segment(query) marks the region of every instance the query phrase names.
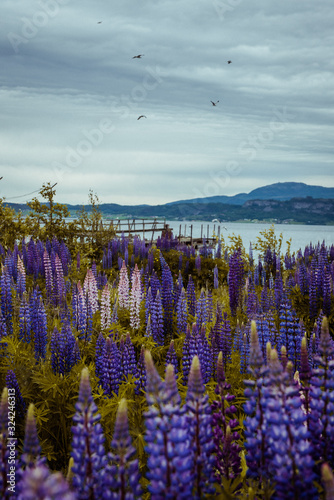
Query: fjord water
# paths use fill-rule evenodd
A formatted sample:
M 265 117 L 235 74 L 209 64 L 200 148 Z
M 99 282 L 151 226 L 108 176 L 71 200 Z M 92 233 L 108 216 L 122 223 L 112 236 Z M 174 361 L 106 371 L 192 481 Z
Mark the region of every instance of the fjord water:
M 181 234 L 185 236 L 190 236 L 190 226 L 193 226 L 192 234 L 195 239 L 201 236 L 201 229 L 203 232 L 203 236 L 207 236 L 209 226 L 209 237 L 213 236 L 214 230 L 216 235 L 218 234 L 218 226 L 220 226 L 220 233 L 228 246 L 231 243 L 228 236 L 240 235 L 247 253 L 251 241 L 253 245 L 257 241 L 257 237 L 261 237 L 260 232 L 270 229 L 271 223 L 243 223 L 225 222 L 220 224 L 204 221 L 166 221 L 172 229 L 174 236 L 178 236 L 180 231 L 181 224 Z M 282 232 L 283 236 L 282 251 L 285 253 L 287 246 L 286 242 L 291 238 L 291 252 L 296 252 L 300 249 L 304 250 L 305 246 L 311 243 L 313 246 L 324 241 L 327 246 L 334 245 L 334 226 L 318 225 L 303 225 L 275 224 L 275 234 L 277 239 Z

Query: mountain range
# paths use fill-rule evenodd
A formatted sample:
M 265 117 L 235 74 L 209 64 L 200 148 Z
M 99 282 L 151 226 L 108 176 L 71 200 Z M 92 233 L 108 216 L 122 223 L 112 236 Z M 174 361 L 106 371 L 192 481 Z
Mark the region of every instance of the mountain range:
M 101 204 L 99 208 L 105 218 L 141 218 L 156 217 L 181 220 L 201 220 L 210 221 L 217 218 L 220 222 L 241 221 L 270 221 L 278 223 L 321 224 L 334 224 L 334 188 L 315 186 L 294 182 L 283 182 L 269 185 L 255 189 L 249 193 L 242 193 L 232 196 L 213 196 L 196 199 L 182 200 L 172 202 L 161 205 L 122 205 L 111 203 Z M 7 203 L 16 210 L 20 209 L 25 213 L 29 210 L 28 205 Z M 83 206 L 66 204 L 73 217 Z M 86 210 L 90 211 L 90 206 L 86 206 Z

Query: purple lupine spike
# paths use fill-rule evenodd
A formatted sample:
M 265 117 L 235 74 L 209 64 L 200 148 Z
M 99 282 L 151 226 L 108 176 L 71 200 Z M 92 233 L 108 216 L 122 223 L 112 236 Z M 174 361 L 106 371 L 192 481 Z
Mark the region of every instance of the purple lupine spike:
M 240 455 L 241 449 L 237 442 L 240 438 L 239 433 L 235 430 L 239 425 L 239 421 L 235 418 L 236 408 L 232 403 L 236 397 L 230 394 L 231 385 L 226 382 L 223 360 L 223 353 L 220 351 L 217 362 L 217 385 L 215 389 L 218 399 L 213 402 L 211 406 L 213 413 L 213 434 L 215 449 L 215 467 L 217 471 L 217 476 L 221 478 L 234 479 L 241 471 L 241 460 Z
M 24 342 L 30 343 L 32 338 L 32 328 L 31 321 L 29 304 L 27 300 L 26 294 L 24 294 L 21 301 L 19 311 L 19 331 L 18 338 Z
M 44 465 L 39 465 L 35 467 L 26 469 L 23 473 L 20 484 L 21 495 L 18 496 L 18 500 L 43 500 L 47 499 L 58 500 L 76 500 L 77 497 L 75 493 L 71 491 L 68 483 L 64 478 L 61 472 L 51 473 L 49 469 Z
M 152 308 L 153 300 L 151 287 L 148 287 L 147 292 L 145 298 L 145 318 L 146 324 L 147 324 L 149 316 L 152 314 Z
M 265 414 L 266 421 L 264 425 L 271 443 L 270 448 L 271 455 L 268 459 L 268 468 L 276 485 L 277 498 L 305 498 L 312 499 L 317 497 L 317 490 L 314 486 L 313 482 L 315 478 L 314 470 L 315 464 L 311 455 L 312 450 L 307 429 L 305 425 L 306 416 L 303 411 L 298 386 L 289 374 L 288 370 L 284 371 L 278 359 L 277 351 L 272 349 L 269 364 L 270 370 L 267 384 L 267 389 L 264 394 L 263 403 L 266 409 Z
M 323 286 L 323 310 L 324 314 L 328 317 L 330 315 L 331 309 L 332 286 L 331 281 L 331 277 L 330 272 L 326 269 L 324 273 Z
M 161 498 L 192 498 L 191 494 L 193 483 L 192 475 L 193 461 L 193 455 L 191 450 L 187 422 L 184 408 L 180 408 L 180 399 L 177 392 L 173 366 L 169 364 L 166 371 L 167 383 L 162 381 L 155 367 L 150 352 L 145 351 L 145 361 L 147 376 L 146 396 L 149 408 L 145 415 L 145 424 L 147 429 L 146 440 L 147 444 L 146 449 L 148 456 L 148 472 L 147 476 L 150 482 L 148 488 L 151 494 L 151 498 L 157 500 Z
M 179 370 L 178 367 L 178 361 L 174 345 L 174 341 L 172 340 L 169 347 L 168 351 L 166 355 L 166 359 L 165 364 L 166 368 L 169 364 L 172 364 L 174 368 L 174 372 L 176 377 L 177 375 Z
M 206 300 L 205 294 L 203 289 L 202 289 L 199 297 L 196 303 L 196 323 L 198 328 L 202 328 L 201 327 L 203 323 L 206 327 L 207 321 Z
M 164 334 L 163 313 L 162 302 L 159 290 L 157 292 L 155 299 L 152 304 L 151 327 L 152 336 L 155 342 L 159 345 L 164 345 Z
M 250 345 L 249 360 L 249 370 L 255 380 L 243 380 L 246 387 L 244 392 L 246 399 L 244 410 L 247 416 L 244 422 L 246 440 L 244 445 L 247 451 L 246 459 L 248 468 L 248 475 L 252 477 L 268 477 L 267 465 L 267 461 L 269 454 L 268 450 L 269 446 L 266 436 L 266 429 L 264 425 L 265 419 L 265 409 L 263 405 L 264 379 L 268 371 L 268 367 L 264 364 L 262 352 L 259 343 L 255 321 L 251 321 Z
M 187 294 L 188 314 L 191 316 L 195 317 L 196 311 L 196 303 L 195 286 L 191 275 L 189 275 L 188 280 L 187 290 Z
M 41 448 L 39 442 L 37 431 L 36 422 L 34 414 L 34 406 L 31 402 L 28 408 L 26 420 L 25 430 L 25 434 L 23 448 L 23 452 L 20 458 L 21 464 L 28 468 L 45 463 L 45 457 L 41 458 Z
M 177 327 L 179 335 L 186 334 L 187 324 L 188 313 L 187 306 L 187 300 L 185 290 L 183 287 L 182 289 L 179 296 L 177 306 Z
M 119 303 L 120 308 L 125 308 L 126 310 L 129 306 L 129 281 L 127 269 L 124 261 L 123 259 L 121 266 L 118 289 Z
M 136 376 L 137 378 L 135 386 L 135 394 L 140 394 L 145 391 L 147 380 L 146 374 L 145 357 L 145 351 L 144 347 L 142 347 L 137 365 L 137 372 Z
M 229 289 L 229 300 L 231 312 L 232 316 L 235 316 L 241 301 L 241 291 L 243 284 L 244 264 L 241 255 L 241 250 L 240 248 L 234 252 L 229 259 L 229 271 L 228 275 Z
M 15 412 L 18 417 L 23 419 L 25 415 L 26 408 L 26 404 L 22 396 L 20 388 L 14 371 L 13 370 L 9 370 L 7 371 L 6 380 L 6 386 L 15 396 Z
M 12 294 L 11 277 L 6 266 L 2 268 L 2 273 L 0 278 L 1 296 L 1 311 L 6 323 L 6 327 L 8 334 L 12 334 L 13 330 L 13 323 L 12 319 L 13 311 L 13 301 Z
M 130 306 L 130 324 L 133 329 L 138 329 L 140 326 L 140 318 L 139 316 L 142 297 L 141 284 L 141 279 L 140 272 L 136 264 L 133 272 L 131 278 Z
M 96 346 L 95 365 L 95 373 L 97 377 L 101 380 L 103 376 L 103 363 L 105 344 L 106 342 L 104 337 L 102 333 L 100 332 L 96 342 Z
M 323 463 L 321 467 L 321 477 L 323 485 L 324 485 L 325 495 L 326 500 L 334 500 L 334 475 L 328 464 L 329 463 Z
M 103 364 L 101 384 L 105 392 L 109 396 L 111 396 L 113 392 L 118 394 L 119 385 L 121 377 L 120 368 L 120 357 L 118 349 L 115 343 L 108 337 L 106 340 L 103 359 Z
M 248 291 L 247 300 L 247 316 L 249 320 L 255 319 L 258 313 L 259 305 L 258 297 L 257 296 L 253 282 L 252 281 Z
M 215 493 L 212 485 L 215 481 L 213 466 L 215 459 L 213 453 L 214 447 L 212 425 L 212 418 L 211 407 L 208 401 L 208 396 L 205 392 L 201 371 L 200 361 L 198 356 L 194 356 L 191 366 L 188 382 L 188 388 L 185 406 L 187 414 L 188 425 L 192 443 L 191 444 L 194 456 L 194 467 L 193 471 L 194 481 L 193 498 L 198 499 L 203 499 L 206 495 Z
M 214 268 L 214 289 L 218 289 L 219 285 L 218 274 L 218 269 L 217 264 Z
M 162 255 L 160 253 L 160 259 L 162 270 L 162 296 L 161 294 L 163 310 L 164 318 L 164 335 L 167 342 L 171 339 L 172 335 L 173 323 L 173 300 L 172 302 L 173 294 L 173 279 L 171 271 L 168 265 Z
M 52 369 L 54 373 L 58 373 L 64 375 L 65 371 L 65 341 L 64 337 L 63 332 L 59 332 L 57 328 L 55 327 L 51 336 L 50 346 L 51 354 L 51 363 Z
M 40 358 L 44 359 L 46 355 L 47 335 L 47 318 L 42 298 L 37 290 L 36 293 L 32 295 L 30 302 L 31 326 L 34 333 L 34 341 L 35 357 L 38 362 Z
M 315 357 L 316 368 L 313 367 L 310 388 L 310 405 L 311 411 L 309 428 L 311 433 L 311 439 L 314 447 L 318 455 L 322 457 L 323 461 L 331 463 L 334 459 L 334 429 L 333 420 L 334 410 L 333 406 L 332 395 L 334 384 L 333 358 L 334 354 L 334 344 L 329 333 L 327 317 L 323 317 L 319 346 L 318 345 L 319 355 Z
M 101 312 L 100 310 L 101 318 L 101 329 L 103 330 L 110 327 L 111 321 L 111 310 L 110 297 L 110 293 L 108 285 L 106 284 L 103 289 L 101 297 Z
M 127 414 L 127 404 L 125 399 L 121 399 L 117 412 L 113 438 L 111 444 L 113 451 L 108 454 L 108 463 L 106 469 L 106 480 L 105 485 L 111 494 L 111 498 L 115 498 L 133 500 L 141 498 L 142 492 L 141 486 L 139 481 L 140 477 L 138 461 L 135 457 L 136 451 L 132 445 L 129 430 Z
M 82 499 L 97 498 L 103 498 L 104 494 L 105 470 L 106 461 L 103 431 L 100 422 L 100 416 L 97 412 L 97 407 L 93 399 L 90 385 L 88 368 L 86 367 L 81 371 L 81 376 L 78 401 L 75 405 L 76 412 L 73 418 L 73 424 L 72 431 L 73 435 L 71 456 L 74 462 L 71 471 L 73 487 L 78 497 Z
M 8 436 L 8 422 L 9 408 L 8 403 L 10 402 L 7 387 L 5 387 L 2 392 L 0 404 L 0 494 L 1 498 L 6 499 L 10 498 L 10 493 L 8 488 L 11 487 L 12 491 L 15 492 L 15 471 L 14 474 L 14 479 L 9 476 L 10 470 L 9 458 L 10 456 L 10 450 L 9 446 L 16 448 L 16 438 L 12 438 Z M 16 454 L 13 459 L 15 464 Z M 12 479 L 13 484 L 9 484 Z

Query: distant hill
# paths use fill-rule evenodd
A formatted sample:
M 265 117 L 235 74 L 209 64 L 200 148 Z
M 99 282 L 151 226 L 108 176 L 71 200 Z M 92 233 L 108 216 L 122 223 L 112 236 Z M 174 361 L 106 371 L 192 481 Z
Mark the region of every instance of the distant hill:
M 295 198 L 304 198 L 309 196 L 313 198 L 322 199 L 334 199 L 334 188 L 330 188 L 319 186 L 308 185 L 304 183 L 290 182 L 284 182 L 282 183 L 277 183 L 258 188 L 248 193 L 242 193 L 232 196 L 227 196 L 223 195 L 199 198 L 195 199 L 183 200 L 167 203 L 167 205 L 190 203 L 220 203 L 236 205 L 243 205 L 246 201 L 253 200 L 275 200 L 286 201 Z
M 243 221 L 264 221 L 306 224 L 329 224 L 334 225 L 334 188 L 326 188 L 318 186 L 311 186 L 301 183 L 279 183 L 256 189 L 248 194 L 243 193 L 232 197 L 219 196 L 169 203 L 162 205 L 121 205 L 112 203 L 99 205 L 104 218 L 143 218 L 158 217 L 177 220 L 199 220 L 210 221 L 217 218 L 220 222 Z M 24 214 L 30 211 L 26 205 L 7 203 L 16 210 L 21 210 Z M 76 216 L 82 205 L 67 205 L 72 217 Z M 85 207 L 88 212 L 91 208 L 89 205 Z

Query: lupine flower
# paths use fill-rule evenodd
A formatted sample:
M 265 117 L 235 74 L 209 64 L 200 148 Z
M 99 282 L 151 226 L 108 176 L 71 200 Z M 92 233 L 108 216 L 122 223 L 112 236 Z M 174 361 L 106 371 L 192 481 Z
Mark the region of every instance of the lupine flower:
M 18 417 L 23 419 L 25 415 L 26 405 L 21 393 L 21 392 L 15 373 L 12 369 L 7 371 L 6 380 L 6 387 L 9 389 L 14 389 L 15 397 L 15 412 Z
M 21 492 L 18 497 L 18 500 L 44 500 L 48 499 L 57 500 L 76 500 L 77 497 L 75 493 L 70 490 L 70 486 L 64 478 L 61 472 L 51 473 L 49 469 L 44 465 L 39 465 L 31 469 L 26 469 L 22 476 L 20 483 L 20 488 Z
M 32 339 L 32 329 L 29 305 L 25 294 L 24 294 L 21 301 L 20 305 L 19 314 L 19 340 L 22 340 L 23 342 L 30 343 Z
M 1 311 L 6 323 L 7 330 L 10 335 L 13 331 L 13 324 L 12 320 L 13 308 L 12 289 L 11 284 L 11 277 L 6 266 L 5 266 L 2 271 L 0 279 L 1 295 Z
M 204 292 L 204 290 L 202 289 L 199 297 L 196 303 L 196 323 L 198 328 L 201 328 L 202 324 L 206 325 L 207 323 L 206 302 L 206 298 Z
M 185 290 L 183 287 L 182 289 L 178 299 L 177 306 L 177 328 L 180 335 L 185 334 L 187 326 L 188 311 L 187 310 L 187 300 Z
M 318 368 L 313 368 L 312 373 L 310 391 L 310 406 L 311 410 L 310 419 L 310 429 L 312 442 L 319 457 L 322 457 L 323 461 L 328 462 L 330 465 L 334 463 L 334 405 L 333 400 L 334 378 L 333 362 L 334 350 L 334 345 L 329 333 L 327 319 L 323 318 L 322 327 L 319 345 L 319 355 L 315 358 Z
M 118 349 L 115 343 L 108 337 L 106 340 L 103 356 L 103 363 L 101 385 L 107 395 L 111 396 L 113 392 L 118 393 L 119 385 L 122 375 L 120 368 L 120 357 Z
M 107 328 L 110 326 L 111 314 L 110 293 L 108 285 L 106 284 L 103 289 L 101 299 L 101 328 L 102 330 Z
M 191 366 L 188 383 L 188 388 L 185 407 L 186 408 L 189 430 L 191 437 L 191 445 L 194 456 L 194 470 L 193 468 L 194 481 L 193 498 L 197 499 L 201 499 L 208 494 L 212 494 L 215 490 L 212 486 L 215 480 L 213 466 L 215 459 L 213 453 L 214 447 L 212 427 L 212 420 L 211 407 L 208 401 L 208 396 L 205 392 L 201 372 L 200 362 L 198 356 L 194 356 Z
M 236 407 L 231 403 L 236 399 L 234 395 L 230 394 L 231 385 L 227 383 L 225 377 L 222 352 L 218 354 L 217 367 L 217 385 L 215 389 L 218 399 L 213 402 L 211 406 L 213 413 L 213 437 L 215 448 L 215 467 L 219 475 L 228 479 L 236 477 L 241 471 L 241 460 L 240 455 L 241 449 L 236 441 L 240 438 L 239 433 L 234 430 L 240 424 L 235 417 Z
M 187 291 L 187 295 L 188 313 L 189 315 L 194 317 L 196 313 L 196 303 L 195 286 L 191 275 L 189 275 L 188 280 Z
M 98 290 L 97 286 L 96 279 L 91 269 L 87 269 L 87 271 L 83 286 L 83 289 L 84 295 L 86 299 L 87 306 L 89 305 L 91 309 L 92 313 L 92 316 L 98 309 Z
M 19 255 L 17 255 L 17 290 L 18 296 L 22 297 L 25 292 L 26 292 L 26 273 L 24 265 Z
M 229 290 L 229 299 L 231 312 L 232 316 L 236 315 L 237 308 L 239 307 L 241 300 L 241 291 L 243 283 L 243 279 L 244 267 L 243 262 L 241 256 L 241 250 L 240 248 L 234 252 L 230 258 L 229 263 L 229 272 L 228 276 Z
M 135 389 L 135 394 L 139 394 L 145 391 L 146 387 L 147 379 L 146 375 L 145 356 L 145 351 L 144 347 L 142 347 L 137 365 L 137 372 L 136 377 L 137 377 Z
M 119 304 L 120 308 L 125 308 L 127 309 L 129 305 L 129 281 L 127 269 L 124 260 L 122 262 L 122 266 L 120 271 L 119 280 L 118 290 Z
M 100 422 L 100 416 L 97 412 L 97 407 L 92 397 L 89 376 L 88 368 L 84 368 L 81 373 L 81 377 L 78 400 L 75 406 L 76 412 L 73 418 L 74 425 L 72 429 L 73 436 L 71 457 L 72 455 L 74 462 L 71 472 L 72 478 L 72 483 L 77 495 L 77 499 L 88 500 L 92 498 L 103 498 L 104 492 L 106 456 L 105 457 L 104 438 L 103 432 Z
M 152 500 L 170 499 L 174 498 L 183 499 L 190 499 L 192 488 L 192 474 L 193 460 L 184 410 L 180 406 L 180 396 L 178 395 L 174 373 L 173 366 L 169 364 L 166 371 L 166 383 L 162 381 L 154 366 L 150 353 L 146 350 L 145 359 L 147 378 L 146 398 L 150 408 L 145 414 L 145 422 L 147 430 L 146 438 L 147 444 L 146 450 L 148 454 L 148 472 L 147 476 L 150 481 L 148 488 L 151 494 Z
M 173 318 L 173 305 L 172 301 L 173 293 L 173 279 L 171 271 L 168 265 L 161 254 L 160 256 L 160 260 L 162 268 L 162 302 L 164 317 L 164 336 L 167 341 L 171 338 L 172 334 Z
M 131 281 L 132 287 L 131 285 L 130 300 L 130 324 L 132 328 L 137 329 L 140 327 L 140 316 L 139 318 L 141 299 L 142 299 L 141 284 L 140 273 L 136 264 L 134 270 L 132 274 Z
M 141 498 L 141 486 L 139 482 L 140 477 L 138 463 L 138 459 L 135 458 L 136 451 L 131 442 L 131 438 L 129 433 L 127 413 L 127 404 L 125 399 L 122 399 L 119 405 L 117 413 L 113 437 L 111 444 L 113 451 L 108 454 L 108 464 L 106 468 L 106 486 L 108 490 L 106 497 L 116 500 L 121 499 L 133 500 Z
M 30 403 L 27 413 L 25 429 L 25 434 L 23 446 L 23 452 L 20 458 L 21 463 L 24 464 L 25 468 L 31 468 L 41 464 L 44 464 L 46 460 L 45 457 L 41 458 L 41 448 L 39 442 L 37 431 L 36 422 L 34 414 L 34 405 Z
M 106 342 L 104 337 L 102 333 L 100 332 L 96 342 L 96 346 L 95 365 L 95 373 L 97 377 L 101 380 L 103 376 L 103 363 L 105 344 Z
M 162 303 L 159 290 L 157 290 L 157 293 L 151 307 L 152 312 L 151 317 L 151 333 L 154 340 L 159 345 L 164 345 L 164 331 L 163 316 L 163 312 Z
M 168 351 L 166 355 L 166 359 L 165 364 L 166 368 L 169 364 L 172 364 L 174 368 L 174 372 L 176 377 L 177 375 L 179 370 L 178 369 L 178 361 L 175 350 L 174 345 L 174 341 L 172 340 L 169 347 Z

